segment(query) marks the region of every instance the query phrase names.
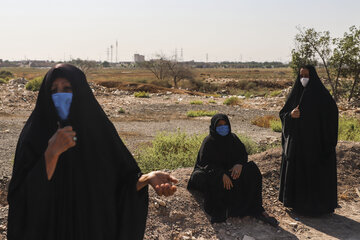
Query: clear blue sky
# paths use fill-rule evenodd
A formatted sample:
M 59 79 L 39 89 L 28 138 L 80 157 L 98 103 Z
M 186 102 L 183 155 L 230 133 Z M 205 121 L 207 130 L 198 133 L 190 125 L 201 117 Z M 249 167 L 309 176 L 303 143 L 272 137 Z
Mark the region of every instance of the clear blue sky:
M 360 26 L 360 0 L 354 0 L 251 0 L 183 0 L 179 1 L 167 0 L 104 0 L 100 1 L 88 0 L 64 0 L 60 1 L 42 0 L 0 0 L 0 59 L 38 59 L 68 60 L 70 55 L 75 58 L 106 60 L 106 49 L 118 39 L 119 45 L 119 60 L 132 60 L 134 53 L 145 54 L 147 58 L 161 52 L 167 55 L 173 54 L 175 50 L 183 48 L 185 60 L 204 61 L 207 52 L 211 61 L 220 61 L 224 60 L 237 61 L 241 60 L 270 61 L 275 60 L 288 61 L 294 44 L 294 37 L 297 32 L 296 26 L 313 27 L 318 31 L 329 30 L 333 36 L 341 36 L 352 25 Z

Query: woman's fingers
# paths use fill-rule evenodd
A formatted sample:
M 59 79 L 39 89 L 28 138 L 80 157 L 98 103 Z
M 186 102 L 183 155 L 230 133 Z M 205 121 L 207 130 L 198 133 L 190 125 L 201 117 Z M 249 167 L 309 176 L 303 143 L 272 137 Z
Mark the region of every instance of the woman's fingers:
M 170 175 L 169 174 L 169 179 L 168 177 L 169 182 L 176 183 L 174 184 L 178 183 L 178 179 L 177 179 L 174 177 Z
M 155 188 L 156 193 L 160 196 L 163 194 L 162 188 L 158 185 L 156 185 Z

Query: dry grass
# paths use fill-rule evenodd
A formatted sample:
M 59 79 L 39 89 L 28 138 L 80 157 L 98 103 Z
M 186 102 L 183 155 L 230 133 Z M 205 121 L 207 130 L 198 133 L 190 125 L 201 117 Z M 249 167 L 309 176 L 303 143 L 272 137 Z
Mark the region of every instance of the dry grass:
M 251 122 L 252 124 L 257 126 L 266 128 L 270 128 L 271 124 L 271 121 L 278 120 L 279 118 L 275 116 L 271 115 L 264 115 L 266 116 L 262 116 L 258 117 Z

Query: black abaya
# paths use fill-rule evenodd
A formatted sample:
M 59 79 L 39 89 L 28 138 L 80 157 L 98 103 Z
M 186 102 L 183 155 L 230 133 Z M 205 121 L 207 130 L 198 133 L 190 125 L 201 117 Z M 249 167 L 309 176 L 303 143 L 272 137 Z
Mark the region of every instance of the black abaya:
M 203 193 L 204 197 L 204 208 L 207 213 L 215 219 L 220 219 L 224 220 L 227 216 L 240 217 L 248 215 L 260 215 L 264 210 L 262 206 L 262 177 L 258 168 L 254 162 L 248 162 L 248 155 L 244 145 L 236 135 L 230 132 L 227 136 L 222 137 L 216 131 L 216 126 L 219 120 L 225 120 L 231 129 L 229 120 L 227 116 L 222 114 L 217 114 L 211 119 L 210 135 L 205 138 L 199 151 L 195 167 L 188 184 L 188 190 L 197 190 Z M 243 167 L 239 178 L 235 180 L 231 178 L 231 173 L 229 170 L 236 164 L 241 164 Z M 233 184 L 233 188 L 229 190 L 224 189 L 223 178 L 224 173 L 229 176 Z
M 9 204 L 8 227 L 8 240 L 98 240 L 143 239 L 147 214 L 148 200 L 147 186 L 138 192 L 135 185 L 141 175 L 140 170 L 131 154 L 121 140 L 116 130 L 96 100 L 83 72 L 71 65 L 61 64 L 49 70 L 44 79 L 40 90 L 35 108 L 22 130 L 17 146 L 12 177 L 9 188 L 8 199 Z M 58 116 L 51 98 L 50 87 L 56 76 L 63 76 L 72 84 L 73 98 L 68 123 L 72 126 L 77 135 L 77 145 L 60 155 L 56 168 L 51 180 L 47 179 L 44 155 L 48 141 L 57 129 Z
M 305 89 L 301 84 L 299 75 L 283 109 L 279 112 L 282 123 L 282 145 L 283 149 L 281 169 L 280 190 L 279 200 L 284 203 L 284 206 L 290 207 L 299 212 L 305 214 L 321 214 L 333 212 L 337 205 L 336 153 L 335 148 L 337 143 L 338 125 L 338 110 L 335 102 L 319 78 L 314 67 L 308 66 L 304 68 L 309 69 L 310 79 Z M 300 118 L 294 120 L 291 116 L 291 112 L 298 104 L 300 111 Z

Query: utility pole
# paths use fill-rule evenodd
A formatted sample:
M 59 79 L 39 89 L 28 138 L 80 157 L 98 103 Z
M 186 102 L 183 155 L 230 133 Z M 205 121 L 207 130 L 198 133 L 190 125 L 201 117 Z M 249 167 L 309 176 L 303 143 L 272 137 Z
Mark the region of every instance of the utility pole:
M 118 63 L 118 42 L 116 39 L 116 63 Z
M 113 62 L 113 45 L 110 46 L 111 50 L 111 62 Z

